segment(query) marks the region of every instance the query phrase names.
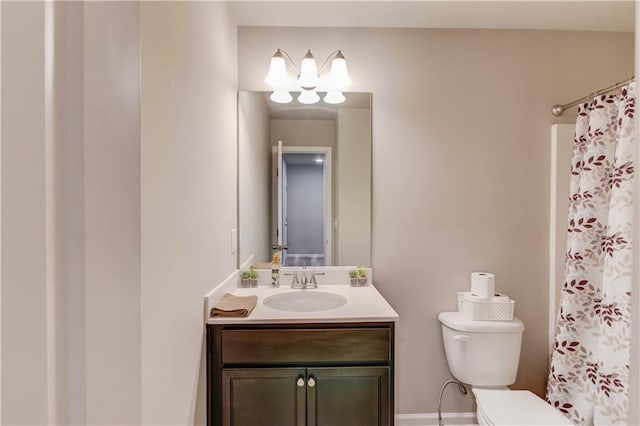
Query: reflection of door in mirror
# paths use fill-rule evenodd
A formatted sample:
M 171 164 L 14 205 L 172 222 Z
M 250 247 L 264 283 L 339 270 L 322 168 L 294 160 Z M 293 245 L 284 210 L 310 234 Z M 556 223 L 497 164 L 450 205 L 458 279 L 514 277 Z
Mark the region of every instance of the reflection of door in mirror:
M 272 240 L 283 247 L 281 259 L 284 266 L 324 266 L 332 264 L 332 246 L 333 234 L 331 225 L 334 221 L 332 211 L 332 198 L 331 147 L 298 147 L 290 146 L 282 147 L 279 140 L 278 149 L 283 151 L 282 162 L 274 161 L 274 167 L 279 167 L 279 172 L 271 173 L 275 180 L 273 187 L 277 189 L 273 195 L 273 210 L 274 224 L 272 234 Z M 274 155 L 275 160 L 281 155 Z
M 252 266 L 267 267 L 272 257 L 272 248 L 278 237 L 275 231 L 278 220 L 276 197 L 278 185 L 274 184 L 273 150 L 282 139 L 284 150 L 324 149 L 331 154 L 326 157 L 322 167 L 325 179 L 323 204 L 310 200 L 297 200 L 296 191 L 308 197 L 314 184 L 308 181 L 310 173 L 304 173 L 303 166 L 287 164 L 286 229 L 281 221 L 280 229 L 287 234 L 284 243 L 280 232 L 278 245 L 288 246 L 289 259 L 283 259 L 285 264 L 362 265 L 371 266 L 371 95 L 366 93 L 346 93 L 347 102 L 340 105 L 317 104 L 304 105 L 293 102 L 289 104 L 275 104 L 269 100 L 269 92 L 242 92 L 238 96 L 238 221 L 239 237 L 238 268 Z M 320 225 L 300 224 L 299 217 L 306 219 L 320 211 L 324 215 Z M 298 241 L 293 228 L 304 229 Z M 319 247 L 303 240 L 312 239 L 321 243 Z M 297 185 L 300 174 L 308 182 Z M 323 239 L 312 237 L 311 234 L 323 234 Z M 299 154 L 304 152 L 291 151 L 286 154 Z

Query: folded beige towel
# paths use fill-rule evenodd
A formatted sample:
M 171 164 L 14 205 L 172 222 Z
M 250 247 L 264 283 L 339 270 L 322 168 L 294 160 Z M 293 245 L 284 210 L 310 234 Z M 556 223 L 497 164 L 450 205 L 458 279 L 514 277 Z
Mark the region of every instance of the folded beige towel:
M 211 310 L 210 316 L 245 317 L 249 315 L 256 305 L 258 297 L 256 295 L 246 296 L 236 296 L 226 292 L 219 302 Z

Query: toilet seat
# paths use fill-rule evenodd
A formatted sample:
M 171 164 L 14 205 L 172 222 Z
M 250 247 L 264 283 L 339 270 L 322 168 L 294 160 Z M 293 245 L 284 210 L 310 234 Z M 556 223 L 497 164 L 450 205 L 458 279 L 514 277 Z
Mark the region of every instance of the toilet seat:
M 477 404 L 477 415 L 480 425 L 572 425 L 573 423 L 563 416 L 560 412 L 532 393 L 528 391 L 485 389 L 472 388 Z

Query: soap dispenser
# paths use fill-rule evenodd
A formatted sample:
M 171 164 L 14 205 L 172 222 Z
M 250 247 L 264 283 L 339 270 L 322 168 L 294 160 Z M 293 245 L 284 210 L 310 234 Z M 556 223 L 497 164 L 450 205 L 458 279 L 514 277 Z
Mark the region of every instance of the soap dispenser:
M 277 251 L 273 254 L 272 261 L 271 278 L 271 282 L 273 287 L 279 287 L 280 285 L 280 277 L 279 273 L 280 265 L 280 253 L 281 252 Z

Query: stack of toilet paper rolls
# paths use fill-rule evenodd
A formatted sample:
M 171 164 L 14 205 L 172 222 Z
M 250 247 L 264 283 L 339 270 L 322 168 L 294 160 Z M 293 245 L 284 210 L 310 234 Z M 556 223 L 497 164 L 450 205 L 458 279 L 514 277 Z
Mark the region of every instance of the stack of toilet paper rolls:
M 475 272 L 471 274 L 471 291 L 467 292 L 458 292 L 458 310 L 470 319 L 474 320 L 493 321 L 508 321 L 513 319 L 513 313 L 515 301 L 511 300 L 508 296 L 501 294 L 495 292 L 495 275 L 487 272 Z

